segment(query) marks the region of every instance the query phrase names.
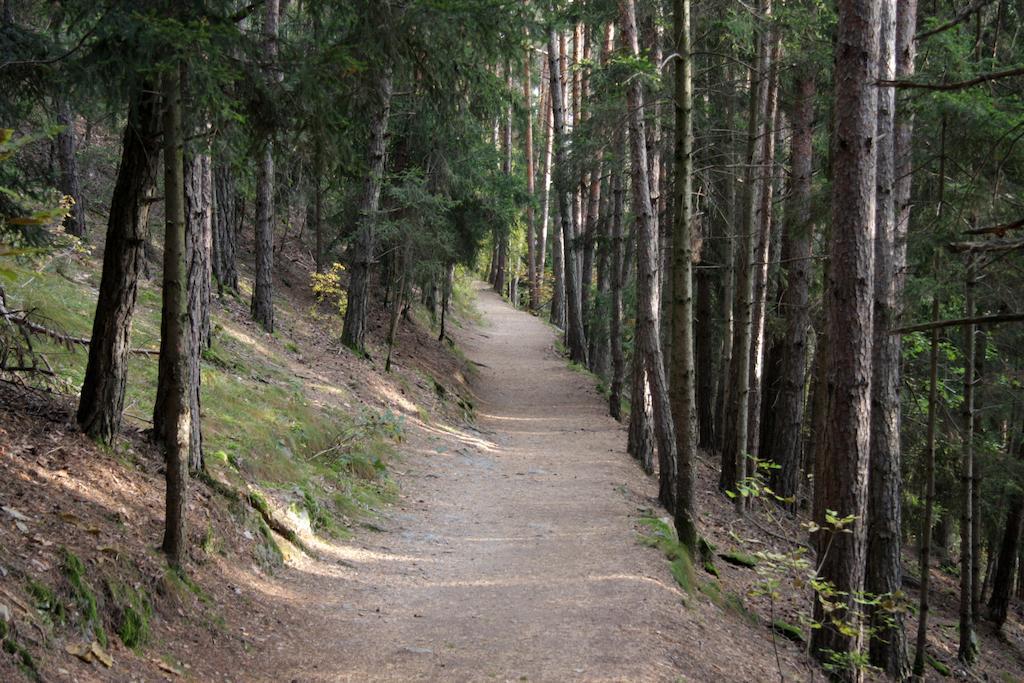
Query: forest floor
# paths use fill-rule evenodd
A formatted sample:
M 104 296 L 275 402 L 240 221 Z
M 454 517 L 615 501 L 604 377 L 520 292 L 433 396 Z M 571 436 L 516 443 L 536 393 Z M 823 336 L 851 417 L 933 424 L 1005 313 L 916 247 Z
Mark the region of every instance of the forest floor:
M 125 442 L 113 450 L 100 449 L 73 428 L 73 398 L 0 388 L 0 613 L 15 628 L 6 638 L 15 654 L 0 654 L 0 681 L 33 674 L 16 663 L 22 649 L 33 657 L 39 681 L 566 681 L 717 681 L 824 680 L 801 646 L 771 630 L 776 617 L 798 627 L 811 601 L 770 558 L 798 552 L 805 535 L 798 522 L 762 500 L 743 518 L 716 488 L 717 461 L 704 455 L 697 463 L 700 530 L 716 548 L 715 573 L 666 560 L 665 514 L 656 501 L 656 483 L 626 454 L 626 428 L 610 418 L 595 376 L 569 365 L 559 350 L 556 330 L 476 284 L 475 315 L 465 311 L 448 329 L 452 344 L 439 343 L 420 313 L 401 325 L 393 372 L 381 372 L 382 349 L 375 342 L 370 360 L 339 350 L 332 325 L 307 313 L 315 304 L 302 281 L 309 264 L 297 262 L 283 280 L 278 334 L 265 336 L 249 320 L 244 302 L 227 299 L 217 307 L 218 336 L 203 375 L 214 398 L 205 404 L 213 479 L 266 496 L 282 521 L 295 524 L 309 555 L 276 538 L 286 561 L 268 559 L 268 532 L 248 507 L 201 483 L 195 483 L 189 510 L 192 550 L 186 578 L 168 571 L 156 547 L 161 527 L 163 482 L 159 452 L 144 439 L 147 356 L 136 359 Z M 401 419 L 403 440 L 381 466 L 348 480 L 322 464 L 339 424 L 349 431 L 360 413 Z M 1024 670 L 1024 631 L 1017 605 L 1002 641 L 982 625 L 982 661 L 971 677 L 1014 682 Z M 935 604 L 930 650 L 945 665 L 955 663 L 955 579 L 935 570 Z M 71 330 L 85 327 L 94 285 L 73 268 L 44 282 L 82 311 L 60 317 Z M 345 513 L 319 530 L 308 525 L 339 485 L 350 495 L 339 503 Z M 124 616 L 132 606 L 148 614 L 148 639 L 128 647 Z M 108 630 L 111 668 L 81 655 L 102 625 Z M 141 299 L 147 317 L 138 345 L 150 344 L 156 300 L 147 289 Z M 777 577 L 780 595 L 770 601 L 758 588 Z M 83 360 L 80 354 L 66 361 L 72 376 Z M 84 570 L 76 573 L 69 557 L 81 558 Z M 39 302 L 47 312 L 59 311 L 55 303 Z M 98 603 L 88 618 L 88 593 Z M 379 338 L 385 320 L 371 324 Z

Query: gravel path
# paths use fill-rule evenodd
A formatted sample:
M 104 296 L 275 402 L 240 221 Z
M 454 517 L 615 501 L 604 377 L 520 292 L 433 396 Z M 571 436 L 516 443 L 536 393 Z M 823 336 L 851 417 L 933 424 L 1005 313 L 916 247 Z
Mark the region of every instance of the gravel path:
M 555 332 L 541 321 L 510 306 L 482 287 L 477 301 L 485 324 L 459 334 L 461 347 L 480 370 L 473 384 L 478 397 L 476 429 L 455 430 L 427 424 L 409 439 L 407 459 L 398 464 L 404 497 L 379 534 L 365 534 L 361 547 L 330 547 L 338 562 L 301 562 L 275 596 L 290 607 L 266 645 L 264 669 L 269 679 L 306 681 L 375 680 L 516 680 L 541 681 L 598 680 L 663 681 L 703 679 L 704 665 L 686 660 L 683 650 L 702 650 L 706 636 L 693 627 L 696 615 L 683 607 L 664 558 L 637 543 L 636 517 L 656 490 L 625 453 L 625 430 L 609 417 L 590 377 L 572 371 L 554 351 Z

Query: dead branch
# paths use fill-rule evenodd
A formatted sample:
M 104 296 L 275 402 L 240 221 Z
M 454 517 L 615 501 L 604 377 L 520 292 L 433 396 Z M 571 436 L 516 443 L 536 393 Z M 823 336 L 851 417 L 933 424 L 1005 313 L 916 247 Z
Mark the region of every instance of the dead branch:
M 968 80 L 942 84 L 900 80 L 879 80 L 876 84 L 883 87 L 892 87 L 902 89 L 915 89 L 937 91 L 951 91 L 964 89 L 988 82 L 1017 76 L 1024 75 L 1024 65 L 1000 71 L 987 73 Z
M 1024 321 L 1024 312 L 1012 312 L 967 318 L 951 319 L 918 324 L 891 329 L 890 334 L 904 334 L 915 332 L 972 324 L 992 324 Z

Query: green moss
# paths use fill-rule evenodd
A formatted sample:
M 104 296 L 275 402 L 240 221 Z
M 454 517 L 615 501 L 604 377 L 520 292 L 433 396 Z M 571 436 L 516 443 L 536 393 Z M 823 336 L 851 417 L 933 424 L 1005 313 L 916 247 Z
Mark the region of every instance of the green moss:
M 729 563 L 741 567 L 752 568 L 756 567 L 758 563 L 758 559 L 752 555 L 734 550 L 718 554 L 720 558 Z
M 27 649 L 12 638 L 8 637 L 3 640 L 2 647 L 4 651 L 12 655 L 16 658 L 18 667 L 27 678 L 34 681 L 42 681 L 42 679 L 34 659 Z
M 125 646 L 133 650 L 137 650 L 147 643 L 150 636 L 150 620 L 153 614 L 152 604 L 146 592 L 120 583 L 108 582 L 107 587 L 114 606 L 114 626 L 119 637 Z
M 792 641 L 797 643 L 801 643 L 805 642 L 805 636 L 803 632 L 800 628 L 789 623 L 781 619 L 777 619 L 772 622 L 772 628 L 775 632 Z
M 670 565 L 671 572 L 678 585 L 686 592 L 692 592 L 695 583 L 695 579 L 693 565 L 688 553 L 684 549 Z
M 46 585 L 34 579 L 30 579 L 27 588 L 29 594 L 33 599 L 35 607 L 41 612 L 47 615 L 52 623 L 57 624 L 63 624 L 66 619 L 66 608 L 53 589 Z
M 925 658 L 928 664 L 939 674 L 944 677 L 949 677 L 952 673 L 950 668 L 946 665 L 932 656 L 926 654 Z
M 696 584 L 692 557 L 687 549 L 679 543 L 674 530 L 669 524 L 660 519 L 652 517 L 644 517 L 639 520 L 641 525 L 650 529 L 650 533 L 640 534 L 640 542 L 645 545 L 658 548 L 671 563 L 670 570 L 678 585 L 686 592 L 692 592 Z
M 706 572 L 716 578 L 720 576 L 716 566 L 714 564 L 710 559 L 706 559 L 703 563 L 703 567 Z

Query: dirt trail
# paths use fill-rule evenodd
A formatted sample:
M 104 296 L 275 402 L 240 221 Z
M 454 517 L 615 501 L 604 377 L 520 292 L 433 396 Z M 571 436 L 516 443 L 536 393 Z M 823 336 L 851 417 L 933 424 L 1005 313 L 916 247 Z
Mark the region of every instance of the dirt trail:
M 608 416 L 591 378 L 572 371 L 554 351 L 554 331 L 536 318 L 511 308 L 491 292 L 481 289 L 478 302 L 486 321 L 480 328 L 461 333 L 460 345 L 480 370 L 474 383 L 478 398 L 478 428 L 456 431 L 428 426 L 410 438 L 411 455 L 397 465 L 403 484 L 403 500 L 379 534 L 365 533 L 355 547 L 330 547 L 333 561 L 303 561 L 283 584 L 267 584 L 259 602 L 277 602 L 261 627 L 254 624 L 252 669 L 242 677 L 248 679 L 262 671 L 268 679 L 305 681 L 338 680 L 651 680 L 752 680 L 750 675 L 721 660 L 708 667 L 714 637 L 697 626 L 702 611 L 684 608 L 663 556 L 637 544 L 636 517 L 656 490 L 625 453 L 625 431 Z M 744 626 L 734 623 L 741 657 Z

